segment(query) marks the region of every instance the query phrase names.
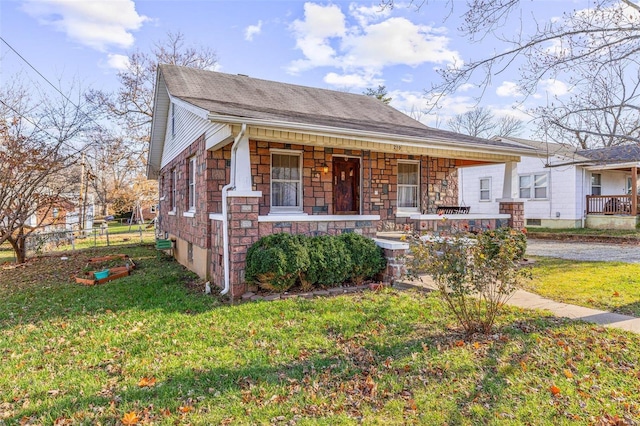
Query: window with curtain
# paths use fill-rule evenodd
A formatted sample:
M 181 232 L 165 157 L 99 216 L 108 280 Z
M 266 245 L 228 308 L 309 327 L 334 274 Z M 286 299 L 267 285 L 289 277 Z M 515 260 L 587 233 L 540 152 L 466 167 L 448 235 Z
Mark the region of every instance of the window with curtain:
M 413 162 L 399 162 L 398 163 L 398 210 L 409 211 L 419 211 L 419 163 Z
M 272 211 L 292 212 L 302 212 L 302 187 L 301 156 L 299 153 L 291 154 L 287 153 L 273 152 L 271 156 L 271 207 Z
M 490 201 L 491 199 L 491 178 L 481 178 L 480 181 L 480 201 Z
M 196 157 L 194 156 L 188 159 L 188 211 L 196 211 L 196 193 L 195 189 L 196 183 Z

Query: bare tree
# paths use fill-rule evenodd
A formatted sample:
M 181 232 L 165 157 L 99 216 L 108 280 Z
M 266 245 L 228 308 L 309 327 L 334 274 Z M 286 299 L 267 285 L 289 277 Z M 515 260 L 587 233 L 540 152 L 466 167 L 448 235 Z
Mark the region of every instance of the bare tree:
M 501 136 L 505 137 L 512 136 L 517 136 L 523 129 L 523 125 L 522 121 L 512 116 L 505 116 L 498 119 L 493 114 L 490 109 L 483 107 L 478 107 L 465 113 L 457 115 L 448 120 L 447 124 L 450 129 L 456 132 L 466 134 L 477 137 L 489 138 L 493 136 Z
M 549 105 L 538 108 L 535 115 L 541 118 L 538 122 L 538 134 L 543 135 L 548 139 L 586 149 L 640 142 L 640 69 L 635 65 L 617 63 L 605 68 L 600 68 L 598 73 L 593 72 L 593 66 L 575 69 L 578 75 L 572 95 L 566 100 L 556 96 Z
M 49 212 L 62 201 L 61 194 L 67 190 L 71 182 L 65 172 L 77 161 L 78 153 L 81 148 L 78 144 L 84 133 L 94 122 L 82 109 L 81 98 L 79 94 L 75 103 L 70 100 L 72 89 L 63 96 L 49 96 L 39 91 L 38 101 L 33 101 L 31 93 L 18 80 L 14 79 L 14 84 L 3 88 L 0 94 L 0 243 L 9 242 L 14 250 L 18 263 L 24 262 L 26 255 L 26 241 L 29 235 L 41 228 Z
M 460 33 L 473 43 L 492 38 L 502 44 L 491 54 L 440 70 L 442 79 L 427 89 L 435 107 L 443 97 L 454 92 L 462 85 L 471 82 L 482 88 L 482 92 L 491 86 L 495 78 L 508 68 L 517 68 L 520 73 L 517 83 L 520 92 L 526 96 L 536 93 L 542 81 L 555 80 L 571 80 L 576 96 L 555 111 L 544 108 L 531 111 L 547 126 L 551 124 L 556 126 L 555 131 L 564 133 L 561 139 L 572 139 L 581 145 L 590 146 L 618 142 L 638 142 L 638 134 L 627 130 L 629 126 L 612 125 L 612 120 L 602 120 L 605 115 L 632 117 L 638 109 L 638 102 L 624 93 L 615 103 L 606 97 L 597 99 L 590 95 L 589 85 L 595 76 L 616 74 L 616 69 L 625 71 L 624 81 L 637 83 L 638 65 L 636 58 L 640 52 L 640 6 L 636 0 L 592 0 L 585 9 L 570 9 L 557 19 L 539 22 L 534 14 L 523 16 L 523 2 L 519 0 L 471 0 L 466 3 Z M 506 36 L 499 30 L 506 21 L 517 22 L 535 22 L 535 29 L 528 34 L 521 32 Z M 430 0 L 415 0 L 410 3 L 418 9 Z M 600 119 L 588 118 L 589 112 L 599 110 Z M 461 3 L 447 1 L 452 12 Z M 383 5 L 392 7 L 395 0 L 383 0 Z M 585 124 L 589 125 L 595 134 L 591 135 L 585 132 Z M 576 70 L 588 70 L 588 73 L 576 74 Z M 574 111 L 582 114 L 579 120 Z M 553 111 L 552 117 L 544 115 Z
M 217 57 L 214 51 L 207 47 L 194 48 L 185 45 L 185 36 L 179 32 L 174 33 L 169 32 L 166 39 L 156 43 L 149 53 L 137 50 L 128 56 L 127 68 L 117 74 L 121 87 L 113 93 L 96 90 L 90 91 L 87 96 L 87 100 L 98 108 L 109 117 L 123 124 L 126 130 L 126 138 L 130 143 L 135 143 L 136 163 L 141 171 L 145 169 L 146 157 L 148 146 L 153 107 L 153 98 L 156 74 L 158 64 L 171 64 L 202 69 L 213 69 L 217 62 Z

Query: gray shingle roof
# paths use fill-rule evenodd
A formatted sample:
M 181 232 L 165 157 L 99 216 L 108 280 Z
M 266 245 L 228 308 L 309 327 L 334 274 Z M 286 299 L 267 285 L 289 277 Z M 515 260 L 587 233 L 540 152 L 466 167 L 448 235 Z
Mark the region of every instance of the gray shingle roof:
M 590 159 L 600 163 L 615 163 L 620 162 L 624 163 L 635 162 L 640 162 L 640 145 L 636 144 L 629 144 L 627 145 L 622 145 L 596 149 L 585 150 L 579 151 L 579 154 Z
M 459 143 L 517 149 L 522 147 L 516 144 L 473 137 L 443 130 L 431 128 L 372 97 L 362 95 L 257 79 L 240 75 L 235 75 L 171 65 L 160 65 L 160 71 L 171 95 L 216 115 L 323 126 L 339 129 L 345 129 L 428 139 L 435 142 L 452 143 Z

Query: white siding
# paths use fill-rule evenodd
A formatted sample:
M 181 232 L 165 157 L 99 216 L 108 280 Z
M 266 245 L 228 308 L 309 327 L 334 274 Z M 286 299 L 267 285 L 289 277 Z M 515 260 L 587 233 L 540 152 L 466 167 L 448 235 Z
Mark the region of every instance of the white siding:
M 172 135 L 172 119 L 171 106 L 168 113 L 164 147 L 162 157 L 161 167 L 165 167 L 169 162 L 175 158 L 193 142 L 204 133 L 208 135 L 214 132 L 225 125 L 213 123 L 174 103 L 175 113 L 175 136 Z
M 576 185 L 579 181 L 581 171 L 577 170 L 575 166 L 557 167 L 553 168 L 545 167 L 546 160 L 540 158 L 532 157 L 522 157 L 522 161 L 517 164 L 518 175 L 547 173 L 548 177 L 547 184 L 547 199 L 524 199 L 525 218 L 542 219 L 556 219 L 559 212 L 559 219 L 570 219 L 577 220 L 582 217 L 581 199 L 576 192 Z M 502 198 L 502 194 L 504 175 L 504 165 L 497 165 L 468 167 L 459 169 L 460 180 L 459 191 L 460 200 L 470 207 L 470 213 L 481 213 L 494 214 L 499 212 L 499 204 L 496 200 Z M 492 184 L 492 202 L 480 201 L 480 178 L 490 177 Z M 511 183 L 518 189 L 519 181 Z

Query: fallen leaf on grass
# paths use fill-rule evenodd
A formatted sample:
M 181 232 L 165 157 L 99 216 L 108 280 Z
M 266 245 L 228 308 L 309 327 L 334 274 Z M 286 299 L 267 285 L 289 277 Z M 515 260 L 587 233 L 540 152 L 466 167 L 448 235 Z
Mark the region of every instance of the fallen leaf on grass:
M 569 378 L 573 378 L 573 374 L 570 370 L 566 369 L 565 368 L 564 373 L 565 377 Z
M 186 413 L 190 412 L 193 408 L 192 406 L 180 406 L 178 409 L 180 413 Z
M 135 425 L 139 423 L 140 422 L 140 418 L 138 417 L 137 413 L 133 412 L 129 412 L 124 415 L 121 420 L 124 425 Z
M 561 393 L 561 390 L 556 385 L 552 385 L 550 388 L 550 392 L 555 396 Z
M 152 377 L 151 378 L 143 377 L 142 377 L 139 382 L 138 385 L 140 387 L 151 387 L 155 386 L 156 382 L 156 379 Z
M 460 347 L 464 346 L 465 344 L 463 340 L 459 340 L 455 342 L 455 346 Z
M 617 291 L 614 291 L 613 296 L 614 297 L 619 297 L 620 295 L 621 294 Z

